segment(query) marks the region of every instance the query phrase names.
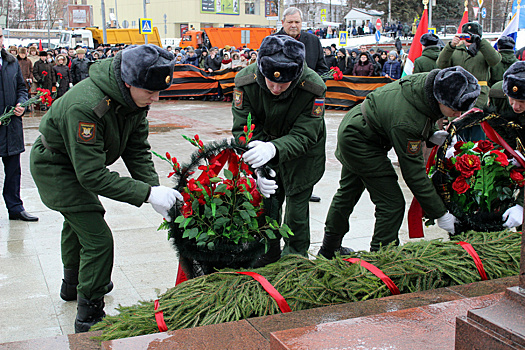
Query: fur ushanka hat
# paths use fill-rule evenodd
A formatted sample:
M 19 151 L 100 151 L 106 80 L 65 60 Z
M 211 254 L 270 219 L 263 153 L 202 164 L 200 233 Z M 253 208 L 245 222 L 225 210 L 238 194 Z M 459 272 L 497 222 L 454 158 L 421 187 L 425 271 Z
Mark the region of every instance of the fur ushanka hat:
M 432 33 L 426 33 L 421 36 L 420 41 L 421 44 L 426 47 L 429 46 L 437 45 L 439 41 L 439 37 L 436 35 Z
M 502 87 L 505 94 L 510 97 L 514 99 L 521 100 L 525 100 L 525 61 L 518 61 L 511 65 L 503 75 L 503 82 Z
M 290 82 L 296 79 L 302 74 L 305 58 L 305 47 L 303 43 L 286 35 L 273 35 L 263 38 L 257 59 L 258 69 L 266 78 L 275 83 L 285 83 Z
M 505 49 L 509 50 L 513 50 L 515 45 L 515 42 L 513 38 L 506 36 L 502 36 L 504 37 L 499 38 L 497 42 L 497 49 L 500 50 Z
M 462 33 L 467 33 L 473 35 L 477 35 L 481 37 L 482 37 L 483 31 L 481 25 L 477 22 L 467 22 L 469 23 L 465 23 L 462 27 Z
M 172 53 L 164 49 L 152 44 L 144 45 L 131 45 L 122 51 L 121 68 L 121 77 L 124 82 L 132 86 L 143 89 L 153 91 L 159 91 L 167 89 L 171 86 L 175 61 Z
M 476 78 L 470 73 L 460 66 L 456 66 L 440 70 L 436 75 L 433 86 L 434 87 L 433 94 L 437 101 L 450 108 L 456 111 L 466 111 L 472 108 L 480 94 L 481 88 Z

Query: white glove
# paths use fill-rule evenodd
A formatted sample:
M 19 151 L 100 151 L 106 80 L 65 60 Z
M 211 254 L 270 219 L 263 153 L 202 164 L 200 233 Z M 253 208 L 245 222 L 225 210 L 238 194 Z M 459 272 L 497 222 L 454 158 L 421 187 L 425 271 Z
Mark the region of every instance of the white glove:
M 183 201 L 182 195 L 177 191 L 168 187 L 162 186 L 152 186 L 150 194 L 146 202 L 150 203 L 155 211 L 162 215 L 168 222 L 172 221 L 168 214 L 168 210 L 169 210 L 176 204 L 176 200 Z
M 69 83 L 69 87 L 72 88 L 73 87 L 73 83 Z
M 509 158 L 509 163 L 519 168 L 521 168 L 521 165 L 517 159 L 513 158 L 511 158 L 510 160 Z M 513 150 L 523 159 L 521 160 L 525 160 L 525 158 L 521 153 L 521 152 L 517 150 Z
M 435 144 L 441 146 L 445 141 L 449 134 L 448 132 L 443 130 L 438 130 L 440 131 L 436 131 L 431 137 L 430 135 L 429 141 Z
M 523 207 L 519 205 L 516 205 L 506 210 L 502 217 L 502 218 L 505 222 L 503 226 L 510 229 L 511 228 L 516 227 L 521 225 L 523 221 Z
M 59 83 L 58 82 L 55 84 L 57 88 L 58 86 L 59 88 Z
M 243 158 L 248 163 L 254 168 L 258 168 L 264 165 L 273 158 L 276 154 L 276 149 L 274 145 L 270 142 L 256 141 L 252 141 L 247 146 L 252 149 L 244 153 Z
M 269 198 L 271 194 L 275 193 L 278 187 L 275 180 L 268 179 L 263 176 L 261 171 L 257 169 L 256 174 L 257 172 L 257 177 L 256 182 L 259 188 L 259 192 L 266 198 Z M 276 174 L 274 170 L 270 170 L 269 175 L 273 178 Z
M 454 147 L 457 142 L 457 137 L 455 136 L 453 136 L 452 141 L 447 150 L 445 156 L 447 159 L 453 157 L 455 152 L 455 148 Z
M 443 229 L 452 234 L 456 233 L 455 232 L 455 228 L 454 225 L 457 221 L 457 218 L 453 215 L 447 212 L 446 214 L 445 214 L 441 217 L 437 219 L 437 223 L 439 227 Z

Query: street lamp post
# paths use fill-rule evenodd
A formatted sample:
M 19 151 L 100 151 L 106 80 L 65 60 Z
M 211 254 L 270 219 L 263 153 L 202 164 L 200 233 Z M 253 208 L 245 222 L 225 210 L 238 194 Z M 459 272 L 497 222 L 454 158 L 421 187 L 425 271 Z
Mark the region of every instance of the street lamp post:
M 106 44 L 107 42 L 107 33 L 106 24 L 105 9 L 105 5 L 104 0 L 101 0 L 101 11 L 102 19 L 103 37 L 103 43 Z
M 144 18 L 147 18 L 146 7 L 147 2 L 150 2 L 147 0 L 143 0 L 143 6 Z M 148 35 L 146 34 L 144 34 L 145 40 L 145 44 L 148 44 Z

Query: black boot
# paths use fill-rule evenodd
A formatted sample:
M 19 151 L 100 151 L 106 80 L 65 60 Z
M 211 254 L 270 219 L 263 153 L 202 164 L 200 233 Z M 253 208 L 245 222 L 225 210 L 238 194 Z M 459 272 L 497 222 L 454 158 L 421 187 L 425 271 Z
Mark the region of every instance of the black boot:
M 60 293 L 60 297 L 65 301 L 72 301 L 77 300 L 78 271 L 77 269 L 68 269 L 64 268 L 64 278 L 62 284 Z M 106 294 L 112 291 L 114 287 L 113 283 L 114 282 L 110 281 L 106 288 L 107 288 Z
M 105 304 L 104 301 L 104 297 L 94 300 L 90 300 L 78 297 L 77 313 L 75 321 L 75 333 L 81 333 L 88 332 L 91 327 L 95 324 L 101 321 L 105 315 L 104 308 Z
M 271 240 L 269 243 L 269 248 L 267 252 L 257 259 L 257 260 L 254 265 L 254 269 L 255 268 L 263 267 L 267 265 L 275 262 L 279 260 L 281 256 L 280 240 Z
M 321 255 L 326 258 L 330 259 L 334 258 L 336 252 L 342 255 L 347 255 L 354 251 L 350 248 L 344 247 L 341 245 L 343 237 L 339 235 L 327 232 L 325 232 L 323 239 L 323 243 L 317 255 Z

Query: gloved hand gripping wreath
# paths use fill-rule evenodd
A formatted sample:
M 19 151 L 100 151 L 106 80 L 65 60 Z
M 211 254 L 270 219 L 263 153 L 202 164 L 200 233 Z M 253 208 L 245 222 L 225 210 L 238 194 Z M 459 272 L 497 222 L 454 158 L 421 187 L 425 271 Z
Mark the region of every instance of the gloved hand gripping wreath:
M 455 234 L 472 230 L 480 232 L 490 232 L 504 230 L 502 215 L 505 211 L 517 204 L 523 204 L 523 193 L 518 190 L 525 184 L 523 175 L 525 162 L 517 152 L 520 148 L 523 134 L 523 129 L 520 125 L 497 114 L 473 108 L 452 122 L 448 128 L 449 134 L 442 146 L 436 146 L 429 160 L 430 165 L 433 158 L 436 162 L 430 167 L 429 174 L 436 189 L 449 212 L 455 216 L 458 220 L 455 225 Z M 462 142 L 458 134 L 460 130 L 480 124 L 490 140 L 474 142 Z M 522 193 L 518 199 L 518 192 Z
M 242 154 L 249 149 L 246 144 L 233 139 L 203 144 L 196 134 L 194 139 L 184 137 L 198 149 L 191 155 L 190 163 L 179 165 L 175 157 L 170 159 L 169 153 L 162 159 L 169 161 L 173 166 L 174 172 L 170 174 L 176 182 L 175 189 L 179 191 L 185 199 L 183 203 L 178 202 L 169 212 L 172 221 L 163 223 L 169 227 L 169 237 L 178 253 L 183 270 L 189 279 L 226 267 L 235 269 L 251 267 L 257 258 L 264 253 L 268 238 L 273 239 L 278 235 L 285 237 L 291 233 L 285 225 L 279 226 L 276 221 L 269 218 L 267 201 L 263 202 L 252 175 L 254 171 L 242 159 Z M 270 168 L 266 166 L 258 169 L 269 178 Z

